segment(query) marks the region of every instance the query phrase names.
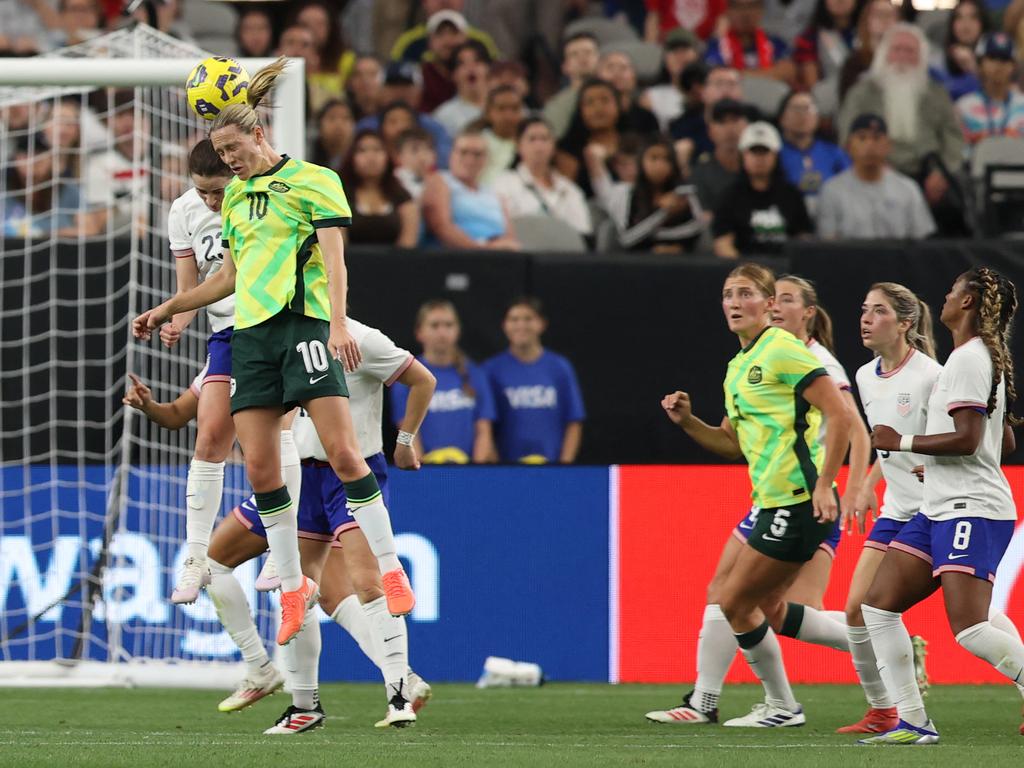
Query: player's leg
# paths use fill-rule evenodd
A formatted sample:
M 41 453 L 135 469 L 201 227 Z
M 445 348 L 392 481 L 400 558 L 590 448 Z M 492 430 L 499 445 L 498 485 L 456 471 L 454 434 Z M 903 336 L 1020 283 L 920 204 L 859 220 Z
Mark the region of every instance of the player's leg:
M 197 599 L 200 588 L 209 581 L 206 559 L 211 533 L 221 506 L 223 489 L 225 461 L 234 441 L 234 429 L 230 412 L 229 384 L 219 376 L 208 375 L 202 388 L 197 415 L 197 434 L 193 457 L 189 468 L 186 489 L 186 544 L 188 553 L 180 576 L 171 596 L 171 602 L 179 604 L 193 603 Z
M 902 613 L 932 594 L 940 584 L 932 575 L 931 521 L 919 513 L 901 529 L 884 554 L 862 604 L 862 615 L 869 632 L 881 677 L 898 711 L 899 721 L 894 728 L 880 735 L 860 740 L 866 744 L 928 744 L 938 742 L 938 734 L 927 715 L 916 680 L 912 641 L 902 621 Z
M 274 725 L 264 731 L 264 735 L 293 735 L 310 731 L 323 726 L 325 715 L 319 698 L 318 681 L 318 668 L 322 642 L 319 621 L 315 612 L 309 609 L 305 614 L 300 630 L 295 635 L 280 651 L 293 703 L 275 720 Z M 299 544 L 302 572 L 306 578 L 318 583 L 322 576 L 323 566 L 329 551 L 329 542 L 318 539 L 305 538 L 300 534 Z
M 240 710 L 273 693 L 283 685 L 284 680 L 269 658 L 251 614 L 251 610 L 241 585 L 234 574 L 234 569 L 257 556 L 266 550 L 266 542 L 254 503 L 251 498 L 245 501 L 219 524 L 212 537 L 208 555 L 211 579 L 207 590 L 223 626 L 238 647 L 247 666 L 246 676 L 233 693 L 219 704 L 218 708 L 222 713 Z
M 331 465 L 343 483 L 349 511 L 358 523 L 379 565 L 389 611 L 394 615 L 407 615 L 416 605 L 411 586 L 399 560 L 389 515 L 377 479 L 361 454 L 356 440 L 347 398 L 339 397 L 320 397 L 302 402 L 315 426 Z
M 308 608 L 315 604 L 317 597 L 317 585 L 302 574 L 298 549 L 296 508 L 282 479 L 280 451 L 280 430 L 282 409 L 270 407 L 250 407 L 234 412 L 234 419 L 239 442 L 245 455 L 247 472 L 255 494 L 256 503 L 282 585 L 281 605 L 282 615 L 278 643 L 284 645 L 299 631 Z
M 295 443 L 293 434 L 290 428 L 295 416 L 295 410 L 282 419 L 282 430 L 280 436 L 281 463 L 282 479 L 293 502 L 301 497 L 302 479 L 302 469 L 297 447 Z M 267 592 L 274 591 L 280 588 L 280 579 L 272 556 L 268 554 L 254 584 L 258 592 Z
M 989 620 L 992 626 L 1006 633 L 1020 643 L 1022 638 L 1018 629 L 1005 613 L 1002 613 L 990 607 Z M 1024 698 L 1024 680 L 1015 684 L 1019 692 Z M 1020 734 L 1024 736 L 1024 723 L 1022 723 L 1019 729 Z M 1024 717 L 1024 707 L 1022 707 L 1022 717 Z
M 823 610 L 823 597 L 828 585 L 834 559 L 834 544 L 839 539 L 837 535 L 832 539 L 819 545 L 812 558 L 801 567 L 794 581 L 785 591 L 776 605 L 762 605 L 762 610 L 766 613 L 773 628 L 779 634 L 791 637 L 811 644 L 820 645 L 842 651 L 849 651 L 845 620 L 841 612 Z

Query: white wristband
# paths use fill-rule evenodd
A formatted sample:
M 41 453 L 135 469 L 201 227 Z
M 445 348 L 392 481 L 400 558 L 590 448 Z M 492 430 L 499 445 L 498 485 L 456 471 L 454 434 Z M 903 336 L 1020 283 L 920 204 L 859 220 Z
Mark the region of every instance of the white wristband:
M 406 432 L 406 431 L 399 430 L 396 440 L 397 444 L 404 445 L 410 447 L 412 446 L 415 435 L 415 433 Z
M 901 435 L 899 447 L 899 451 L 904 452 L 913 452 L 913 447 L 914 435 L 905 435 Z

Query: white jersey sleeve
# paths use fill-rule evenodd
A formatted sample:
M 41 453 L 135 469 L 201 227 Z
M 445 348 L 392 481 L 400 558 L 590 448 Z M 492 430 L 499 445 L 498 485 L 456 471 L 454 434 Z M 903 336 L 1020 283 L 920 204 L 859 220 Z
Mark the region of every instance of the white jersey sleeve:
M 964 517 L 979 517 L 997 520 L 1016 520 L 1016 511 L 1009 485 L 1000 465 L 1005 414 L 1005 383 L 1001 380 L 996 389 L 996 406 L 991 414 L 985 413 L 981 441 L 973 454 L 968 456 L 925 456 L 924 512 L 932 520 L 946 520 Z M 928 406 L 927 434 L 951 433 L 955 429 L 952 413 L 961 408 L 976 408 L 984 413 L 991 392 L 993 371 L 990 353 L 980 338 L 976 337 L 953 350 L 937 381 Z
M 836 358 L 826 347 L 816 340 L 812 339 L 807 348 L 815 355 L 822 364 L 828 374 L 834 381 L 841 390 L 851 390 L 851 385 L 850 380 L 845 370 Z
M 881 372 L 878 357 L 858 369 L 855 377 L 862 406 L 870 426 L 887 425 L 902 434 L 921 434 L 926 430 L 929 398 L 942 367 L 935 360 L 913 349 L 904 361 L 890 372 Z M 922 508 L 924 488 L 912 471 L 913 467 L 924 464 L 926 457 L 908 452 L 878 452 L 878 458 L 886 484 L 881 511 L 881 517 L 907 521 Z
M 193 244 L 189 234 L 186 219 L 186 208 L 183 196 L 178 198 L 173 202 L 169 211 L 167 221 L 169 245 L 171 251 L 179 258 L 190 257 L 194 255 Z

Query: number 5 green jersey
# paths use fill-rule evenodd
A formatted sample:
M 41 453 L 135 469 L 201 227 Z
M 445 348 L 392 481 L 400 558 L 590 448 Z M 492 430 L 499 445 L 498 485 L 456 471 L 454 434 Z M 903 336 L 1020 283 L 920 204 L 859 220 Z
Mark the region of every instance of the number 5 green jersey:
M 809 500 L 825 456 L 823 448 L 817 441 L 822 415 L 803 398 L 802 393 L 817 377 L 828 375 L 820 362 L 798 338 L 783 329 L 771 327 L 764 331 L 730 361 L 724 385 L 726 410 L 748 465 L 754 505 L 764 508 L 774 508 Z
M 330 304 L 326 268 L 316 234 L 316 229 L 351 225 L 351 212 L 340 179 L 333 170 L 283 156 L 281 161 L 264 173 L 245 180 L 235 178 L 226 186 L 222 208 L 223 246 L 230 249 L 236 272 L 235 329 L 242 329 L 256 325 L 279 313 L 284 308 L 309 317 L 330 321 Z

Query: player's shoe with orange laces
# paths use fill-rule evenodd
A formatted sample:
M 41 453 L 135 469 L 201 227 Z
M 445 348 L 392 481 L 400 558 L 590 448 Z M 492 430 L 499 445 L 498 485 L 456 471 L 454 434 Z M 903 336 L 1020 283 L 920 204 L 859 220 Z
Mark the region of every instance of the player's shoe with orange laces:
M 415 598 L 409 580 L 403 568 L 397 568 L 382 575 L 382 583 L 385 594 L 388 609 L 391 615 L 398 617 L 411 613 L 415 605 Z
M 319 596 L 319 590 L 317 584 L 307 577 L 303 576 L 302 584 L 299 589 L 289 592 L 282 591 L 280 600 L 281 604 L 281 621 L 277 639 L 278 645 L 285 645 L 300 631 L 307 611 L 315 605 Z
M 881 709 L 870 708 L 860 722 L 838 728 L 836 733 L 884 733 L 896 728 L 899 718 L 895 707 Z

